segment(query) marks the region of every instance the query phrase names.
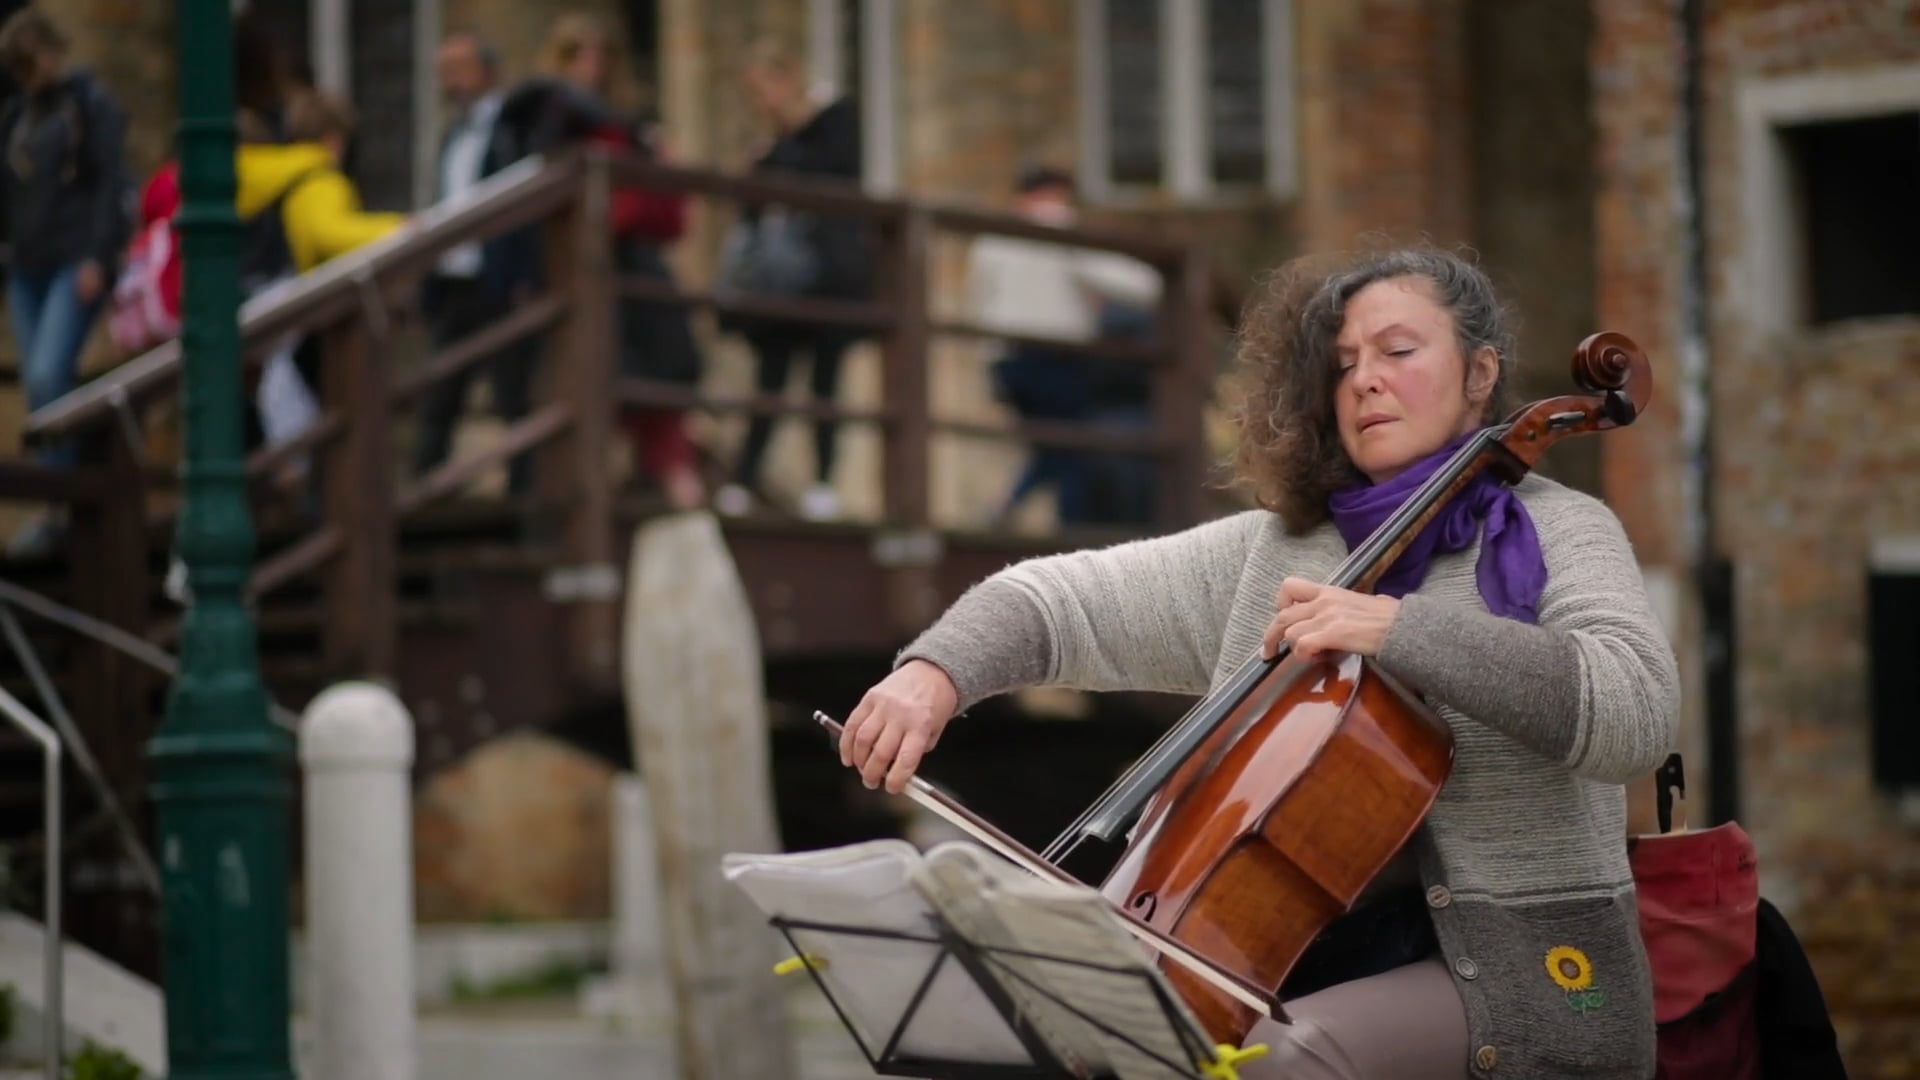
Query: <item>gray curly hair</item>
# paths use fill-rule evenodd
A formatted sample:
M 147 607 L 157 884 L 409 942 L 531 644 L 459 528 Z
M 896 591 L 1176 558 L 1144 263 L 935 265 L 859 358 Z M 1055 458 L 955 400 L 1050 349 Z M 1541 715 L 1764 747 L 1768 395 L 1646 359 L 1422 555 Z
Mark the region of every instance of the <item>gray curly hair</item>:
M 1232 464 L 1234 485 L 1249 490 L 1257 504 L 1280 515 L 1288 532 L 1304 533 L 1328 519 L 1328 500 L 1334 492 L 1363 480 L 1340 441 L 1333 395 L 1340 376 L 1336 344 L 1351 297 L 1373 282 L 1415 277 L 1428 283 L 1432 298 L 1451 315 L 1462 358 L 1486 346 L 1499 357 L 1499 375 L 1482 411 L 1482 423 L 1509 410 L 1514 346 L 1507 313 L 1487 275 L 1468 258 L 1436 247 L 1413 246 L 1328 257 L 1306 256 L 1277 269 L 1243 318 L 1235 365 L 1239 392 L 1232 413 L 1240 436 Z

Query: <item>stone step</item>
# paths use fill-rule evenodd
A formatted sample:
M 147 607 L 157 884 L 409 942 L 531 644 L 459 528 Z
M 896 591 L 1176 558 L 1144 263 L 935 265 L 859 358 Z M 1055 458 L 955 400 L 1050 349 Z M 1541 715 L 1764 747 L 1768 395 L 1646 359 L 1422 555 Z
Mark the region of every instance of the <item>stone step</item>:
M 71 1059 L 88 1040 L 122 1051 L 151 1076 L 165 1074 L 165 1032 L 162 996 L 157 987 L 82 946 L 67 941 L 63 951 L 63 995 L 64 1051 Z M 8 1048 L 21 1061 L 35 1060 L 45 1051 L 41 1033 L 45 1002 L 43 975 L 46 936 L 42 925 L 16 912 L 0 912 L 0 985 L 10 985 L 14 993 L 14 1032 Z

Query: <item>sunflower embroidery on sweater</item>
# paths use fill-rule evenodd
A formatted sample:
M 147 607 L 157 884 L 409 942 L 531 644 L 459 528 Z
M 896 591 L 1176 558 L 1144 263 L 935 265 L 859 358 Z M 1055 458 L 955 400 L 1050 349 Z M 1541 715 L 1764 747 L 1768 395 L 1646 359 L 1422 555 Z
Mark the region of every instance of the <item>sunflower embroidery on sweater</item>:
M 1573 946 L 1561 945 L 1548 950 L 1544 958 L 1544 966 L 1549 976 L 1566 994 L 1569 1007 L 1576 1012 L 1583 1013 L 1605 1006 L 1605 993 L 1595 986 L 1594 971 L 1591 961 L 1585 952 Z

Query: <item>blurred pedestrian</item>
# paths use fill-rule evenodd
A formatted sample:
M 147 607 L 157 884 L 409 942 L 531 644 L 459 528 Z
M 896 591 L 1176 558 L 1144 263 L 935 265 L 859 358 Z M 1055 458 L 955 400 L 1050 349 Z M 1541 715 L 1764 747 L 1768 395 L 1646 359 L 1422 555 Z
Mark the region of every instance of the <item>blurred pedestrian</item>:
M 722 268 L 722 288 L 738 294 L 757 293 L 794 298 L 864 299 L 871 290 L 873 269 L 871 230 L 854 219 L 824 217 L 779 207 L 745 206 Z M 855 104 L 844 96 L 821 102 L 810 93 L 802 64 L 783 46 L 765 40 L 754 47 L 743 73 L 747 97 L 773 139 L 750 167 L 754 174 L 831 178 L 856 186 L 862 178 L 861 124 Z M 832 404 L 837 395 L 845 352 L 861 336 L 858 330 L 819 324 L 731 316 L 722 326 L 742 332 L 756 355 L 756 391 L 768 395 L 783 394 L 794 362 L 803 353 L 809 358 L 811 395 L 817 403 Z M 733 480 L 716 496 L 716 507 L 726 513 L 743 514 L 751 508 L 775 418 L 757 414 L 750 421 Z M 837 421 L 815 420 L 815 481 L 801 496 L 801 515 L 822 521 L 840 516 L 840 504 L 832 482 L 837 446 Z
M 974 325 L 1021 339 L 1008 344 L 992 368 L 996 394 L 1024 419 L 1086 423 L 1096 418 L 1096 370 L 1103 403 L 1114 396 L 1119 385 L 1122 402 L 1135 396 L 1127 381 L 1140 375 L 1137 370 L 1118 371 L 1118 362 L 1092 360 L 1081 353 L 1049 344 L 1082 345 L 1101 337 L 1111 304 L 1143 307 L 1156 301 L 1162 288 L 1158 271 L 1134 258 L 1060 243 L 989 234 L 976 238 L 969 251 L 966 312 Z M 1026 465 L 991 522 L 1003 527 L 1024 501 L 1043 485 L 1055 488 L 1060 523 L 1070 526 L 1094 521 L 1092 454 L 1075 448 L 1043 446 L 1033 448 Z M 1071 173 L 1051 167 L 1035 166 L 1023 170 L 1015 182 L 1014 212 L 1036 223 L 1059 227 L 1071 225 L 1077 218 L 1075 187 Z
M 436 203 L 463 198 L 483 179 L 512 164 L 518 154 L 499 121 L 504 96 L 497 50 L 477 33 L 462 31 L 448 35 L 437 52 L 437 72 L 449 119 L 441 137 L 436 169 Z M 445 252 L 423 284 L 421 301 L 434 351 L 441 352 L 484 328 L 534 291 L 521 266 L 516 264 L 515 236 L 466 243 Z M 448 376 L 425 390 L 414 458 L 415 472 L 425 474 L 448 458 L 477 364 Z M 493 412 L 509 424 L 529 411 L 531 372 L 537 339 L 522 338 L 484 361 Z M 508 490 L 517 496 L 531 488 L 531 458 L 523 453 L 508 464 Z
M 0 60 L 20 90 L 0 113 L 0 143 L 6 159 L 0 170 L 0 194 L 12 247 L 6 298 L 30 411 L 46 405 L 75 387 L 82 348 L 112 286 L 119 256 L 131 233 L 131 191 L 124 163 L 125 113 L 107 88 L 89 69 L 68 66 L 68 39 L 38 5 L 17 10 L 0 28 Z M 43 516 L 14 537 L 15 551 L 42 551 L 51 547 L 60 528 L 55 518 Z M 75 445 L 65 440 L 37 451 L 41 464 L 64 468 L 74 463 Z
M 635 115 L 628 93 L 632 84 L 617 37 L 598 17 L 571 12 L 557 19 L 539 56 L 540 75 L 562 85 L 547 94 L 530 142 L 538 144 L 559 137 L 662 160 L 668 151 L 657 122 Z M 617 302 L 618 371 L 621 377 L 686 387 L 699 383 L 705 361 L 685 306 L 621 297 Z M 614 189 L 609 210 L 615 267 L 620 274 L 672 286 L 675 280 L 664 249 L 685 234 L 689 209 L 685 195 L 622 184 Z M 706 486 L 699 473 L 697 452 L 687 429 L 684 408 L 648 405 L 623 409 L 622 422 L 632 447 L 636 474 L 646 482 L 657 483 L 673 508 L 689 509 L 706 503 Z

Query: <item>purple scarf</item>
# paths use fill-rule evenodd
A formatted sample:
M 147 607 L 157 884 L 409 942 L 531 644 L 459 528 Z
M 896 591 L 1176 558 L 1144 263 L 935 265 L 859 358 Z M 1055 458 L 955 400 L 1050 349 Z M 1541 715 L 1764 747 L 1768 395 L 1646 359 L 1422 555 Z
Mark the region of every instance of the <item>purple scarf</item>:
M 1463 550 L 1471 544 L 1484 521 L 1485 534 L 1476 569 L 1478 589 L 1493 614 L 1530 623 L 1537 622 L 1537 606 L 1548 578 L 1535 526 L 1519 497 L 1485 470 L 1426 526 L 1376 585 L 1377 594 L 1399 597 L 1420 587 L 1436 554 Z M 1351 550 L 1357 547 L 1396 511 L 1406 499 L 1446 463 L 1465 441 L 1463 437 L 1381 485 L 1363 484 L 1334 493 L 1329 501 L 1334 524 Z

